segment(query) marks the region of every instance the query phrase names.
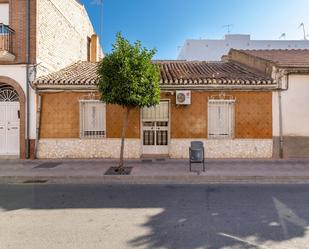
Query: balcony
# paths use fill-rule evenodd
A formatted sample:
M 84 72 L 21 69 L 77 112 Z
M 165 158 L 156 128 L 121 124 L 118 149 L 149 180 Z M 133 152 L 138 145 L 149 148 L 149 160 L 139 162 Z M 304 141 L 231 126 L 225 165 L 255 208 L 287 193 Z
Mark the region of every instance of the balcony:
M 12 62 L 15 60 L 15 56 L 13 53 L 13 40 L 14 30 L 12 30 L 9 26 L 2 23 L 0 23 L 0 62 Z

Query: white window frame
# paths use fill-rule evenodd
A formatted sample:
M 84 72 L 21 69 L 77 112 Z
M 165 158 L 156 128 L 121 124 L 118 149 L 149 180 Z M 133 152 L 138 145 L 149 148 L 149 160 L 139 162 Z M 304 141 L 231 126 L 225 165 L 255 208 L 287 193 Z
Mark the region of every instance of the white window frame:
M 98 100 L 80 100 L 80 138 L 83 139 L 96 139 L 105 138 L 106 136 L 106 104 Z M 86 122 L 86 118 L 85 112 L 86 106 L 87 104 L 96 106 L 96 110 L 98 110 L 98 108 L 102 108 L 101 110 L 101 114 L 97 114 L 97 111 L 96 113 L 98 120 L 102 120 L 101 121 L 93 121 L 96 122 L 94 126 L 98 125 L 100 127 L 90 130 L 85 130 Z
M 213 99 L 209 99 L 208 102 L 208 139 L 233 139 L 235 134 L 235 105 L 236 101 L 234 100 Z M 226 124 L 218 124 L 223 121 Z M 217 119 L 219 114 L 219 120 Z M 222 114 L 220 113 L 222 109 Z

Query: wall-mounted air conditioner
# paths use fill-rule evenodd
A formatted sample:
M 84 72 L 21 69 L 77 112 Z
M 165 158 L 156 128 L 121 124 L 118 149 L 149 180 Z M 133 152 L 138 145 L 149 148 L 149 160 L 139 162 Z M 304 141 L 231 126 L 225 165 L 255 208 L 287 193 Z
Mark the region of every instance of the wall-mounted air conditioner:
M 179 105 L 190 105 L 191 103 L 191 91 L 185 90 L 187 91 L 176 91 L 176 104 Z

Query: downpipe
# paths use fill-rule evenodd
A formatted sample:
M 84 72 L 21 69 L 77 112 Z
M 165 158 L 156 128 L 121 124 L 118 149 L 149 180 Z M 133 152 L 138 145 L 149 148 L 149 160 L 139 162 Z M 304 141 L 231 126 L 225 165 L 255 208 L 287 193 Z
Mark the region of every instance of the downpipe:
M 26 115 L 27 113 L 26 120 L 26 158 L 29 159 L 30 157 L 30 142 L 29 138 L 30 126 L 29 128 L 30 122 L 30 96 L 29 97 L 30 91 L 29 87 L 30 81 L 29 77 L 30 69 L 30 0 L 26 0 Z
M 283 159 L 284 157 L 284 143 L 283 126 L 283 119 L 282 102 L 282 92 L 284 91 L 288 91 L 289 87 L 289 73 L 285 73 L 286 79 L 286 88 L 282 88 L 282 78 L 281 81 L 281 86 L 278 92 L 278 96 L 279 112 L 279 155 L 280 159 Z
M 36 131 L 36 135 L 35 152 L 35 158 L 37 158 L 38 150 L 38 144 L 40 139 L 40 135 L 41 119 L 42 102 L 42 95 L 38 94 L 38 100 L 37 98 L 38 104 L 37 115 L 36 119 L 37 121 L 36 128 L 37 126 Z

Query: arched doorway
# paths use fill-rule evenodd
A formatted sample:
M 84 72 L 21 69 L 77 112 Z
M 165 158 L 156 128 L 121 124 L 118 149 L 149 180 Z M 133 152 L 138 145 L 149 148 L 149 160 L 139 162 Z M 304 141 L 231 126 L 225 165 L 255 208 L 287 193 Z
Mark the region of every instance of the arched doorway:
M 20 100 L 18 92 L 12 86 L 5 84 L 0 84 L 0 156 L 7 156 L 20 157 Z
M 3 101 L 0 102 L 3 107 L 5 102 L 17 102 L 19 103 L 20 111 L 16 114 L 19 115 L 19 153 L 13 157 L 17 157 L 19 155 L 20 159 L 25 159 L 26 153 L 25 133 L 26 121 L 26 97 L 24 92 L 21 86 L 18 82 L 11 78 L 6 76 L 1 76 L 0 74 L 0 86 L 2 86 L 2 89 L 9 87 L 13 92 L 11 91 L 7 93 L 5 93 L 5 91 L 3 96 L 10 96 L 9 100 L 15 100 L 13 101 Z M 17 93 L 18 98 L 19 102 L 14 96 L 16 96 L 16 91 Z M 5 99 L 8 100 L 8 98 L 9 97 L 2 97 L 3 100 Z M 18 144 L 15 148 L 17 152 Z M 17 103 L 14 104 L 18 105 Z M 9 95 L 12 94 L 14 95 Z

